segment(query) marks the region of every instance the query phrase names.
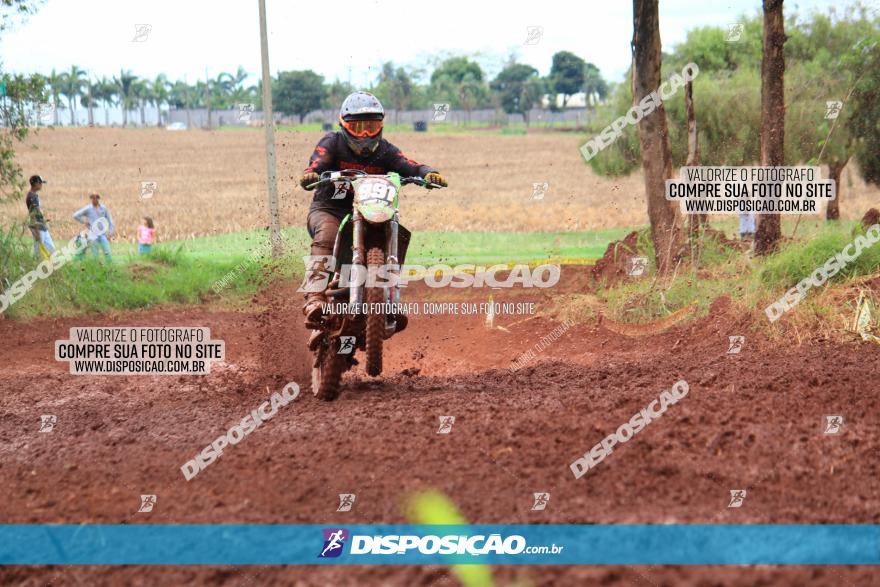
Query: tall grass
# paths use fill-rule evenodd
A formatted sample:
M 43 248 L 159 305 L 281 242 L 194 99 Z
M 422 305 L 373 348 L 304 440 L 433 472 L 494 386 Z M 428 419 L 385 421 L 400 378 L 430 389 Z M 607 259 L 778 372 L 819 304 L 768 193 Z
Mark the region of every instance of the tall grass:
M 865 234 L 858 226 L 850 230 L 833 223 L 827 225 L 808 242 L 786 247 L 777 254 L 768 259 L 759 270 L 758 278 L 762 284 L 775 287 L 793 286 L 800 280 L 806 277 L 854 241 L 856 236 Z M 856 277 L 873 273 L 880 267 L 880 244 L 864 248 L 858 258 L 848 263 L 833 279 L 838 280 Z
M 712 302 L 721 296 L 728 296 L 745 311 L 763 315 L 763 308 L 812 273 L 854 240 L 855 236 L 864 234 L 864 230 L 852 223 L 828 223 L 808 237 L 784 242 L 778 252 L 766 258 L 757 258 L 729 247 L 710 235 L 704 235 L 699 260 L 685 259 L 671 275 L 659 277 L 652 271 L 641 278 L 624 281 L 610 288 L 598 287 L 595 296 L 586 296 L 580 301 L 569 299 L 563 300 L 567 316 L 591 318 L 600 310 L 618 321 L 640 323 L 661 318 L 688 306 L 696 305 L 698 315 L 706 313 Z M 806 301 L 799 306 L 799 312 L 820 319 L 824 316 L 839 322 L 840 316 L 847 311 L 844 307 L 829 307 L 849 298 L 828 292 L 843 290 L 859 277 L 875 274 L 880 270 L 880 244 L 866 247 L 858 258 L 850 263 L 821 289 L 809 291 Z M 639 254 L 649 257 L 653 255 L 646 229 L 639 234 Z
M 5 290 L 14 282 L 17 277 L 25 272 L 33 259 L 32 250 L 28 248 L 24 235 L 28 231 L 22 223 L 12 223 L 5 226 L 0 223 L 0 289 Z
M 153 253 L 128 260 L 107 260 L 89 254 L 75 258 L 55 271 L 47 279 L 39 279 L 25 296 L 6 310 L 5 315 L 14 318 L 25 318 L 41 316 L 60 316 L 123 310 L 145 309 L 166 304 L 197 304 L 222 298 L 239 299 L 251 294 L 266 283 L 269 275 L 290 276 L 289 264 L 276 266 L 269 258 L 252 262 L 244 255 L 238 258 L 226 256 L 215 258 L 189 255 L 179 246 L 166 245 L 156 248 Z M 230 274 L 235 276 L 218 294 L 213 288 L 215 282 Z M 38 264 L 32 259 L 20 273 L 16 273 L 9 281 L 15 281 Z

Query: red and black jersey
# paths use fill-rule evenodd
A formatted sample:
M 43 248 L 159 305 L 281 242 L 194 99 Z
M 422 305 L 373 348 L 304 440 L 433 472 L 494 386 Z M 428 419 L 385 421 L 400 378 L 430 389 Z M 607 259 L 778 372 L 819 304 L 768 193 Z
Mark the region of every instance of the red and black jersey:
M 309 166 L 303 171 L 318 173 L 348 169 L 358 169 L 370 174 L 385 174 L 393 171 L 404 177 L 416 176 L 421 177 L 437 170 L 429 166 L 421 164 L 407 157 L 395 146 L 383 138 L 379 143 L 375 151 L 365 156 L 358 156 L 350 148 L 342 131 L 327 133 L 318 143 L 309 161 Z M 310 210 L 324 210 L 340 218 L 351 212 L 353 207 L 353 194 L 349 192 L 345 197 L 333 198 L 335 191 L 334 186 L 330 184 L 316 188 Z

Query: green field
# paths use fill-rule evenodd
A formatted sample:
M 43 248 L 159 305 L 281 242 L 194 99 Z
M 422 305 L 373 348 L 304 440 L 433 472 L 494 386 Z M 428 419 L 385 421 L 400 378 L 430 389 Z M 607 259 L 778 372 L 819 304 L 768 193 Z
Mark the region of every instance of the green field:
M 270 257 L 267 231 L 253 231 L 158 243 L 151 255 L 139 256 L 133 243 L 114 243 L 112 263 L 86 256 L 72 261 L 44 279 L 37 280 L 33 288 L 4 313 L 14 318 L 90 313 L 138 309 L 170 304 L 218 303 L 229 306 L 242 306 L 270 279 L 282 278 L 299 281 L 310 240 L 304 228 L 288 228 L 283 231 L 284 255 L 276 261 Z M 779 253 L 759 261 L 719 245 L 707 245 L 700 265 L 712 275 L 699 278 L 700 287 L 694 287 L 695 268 L 683 268 L 675 280 L 658 290 L 649 279 L 611 289 L 603 296 L 613 315 L 642 319 L 666 314 L 696 301 L 706 307 L 716 296 L 728 293 L 734 298 L 760 299 L 771 293 L 782 292 L 853 239 L 855 222 L 827 224 L 818 220 L 799 223 L 796 240 L 790 240 Z M 414 234 L 406 262 L 410 264 L 472 264 L 484 266 L 506 263 L 590 263 L 601 257 L 610 241 L 620 240 L 634 227 L 591 231 L 547 233 L 495 232 L 423 232 Z M 30 241 L 22 238 L 15 249 L 11 280 L 3 285 L 4 291 L 36 264 L 30 253 Z M 880 263 L 880 251 L 869 250 L 840 276 L 850 278 L 871 273 Z M 730 235 L 735 234 L 737 221 L 732 219 L 712 224 Z M 646 230 L 642 226 L 640 240 L 646 244 L 645 256 L 652 257 Z M 784 221 L 784 233 L 791 236 L 796 220 Z
M 48 315 L 68 315 L 115 310 L 130 310 L 168 304 L 196 304 L 210 302 L 235 304 L 251 295 L 266 282 L 268 274 L 298 280 L 302 272 L 302 256 L 308 254 L 310 240 L 304 228 L 288 228 L 283 231 L 284 257 L 274 262 L 268 254 L 268 234 L 264 231 L 252 231 L 157 244 L 152 255 L 139 256 L 133 243 L 113 243 L 113 261 L 109 263 L 87 256 L 67 264 L 44 280 L 39 280 L 29 292 L 6 311 L 7 315 L 19 318 Z M 429 265 L 440 263 L 452 265 L 468 263 L 487 266 L 498 263 L 528 263 L 551 262 L 584 263 L 602 256 L 608 242 L 624 237 L 627 228 L 580 232 L 536 233 L 424 232 L 413 235 L 406 263 Z M 30 255 L 30 240 L 22 240 L 17 251 L 18 270 L 4 289 L 36 264 Z M 218 294 L 214 290 L 215 283 L 227 278 Z
M 430 231 L 414 233 L 406 262 L 429 265 L 436 263 L 456 264 L 463 263 L 487 264 L 496 263 L 526 263 L 554 258 L 589 260 L 601 257 L 608 243 L 624 236 L 632 229 L 617 228 L 593 231 L 547 233 L 497 232 L 448 232 Z M 161 248 L 179 249 L 195 259 L 216 262 L 238 262 L 252 251 L 268 243 L 268 233 L 264 231 L 248 231 L 159 244 Z M 301 256 L 307 254 L 310 239 L 305 228 L 285 228 L 282 233 L 286 253 Z M 129 243 L 113 244 L 114 254 L 118 257 L 136 258 L 136 245 Z

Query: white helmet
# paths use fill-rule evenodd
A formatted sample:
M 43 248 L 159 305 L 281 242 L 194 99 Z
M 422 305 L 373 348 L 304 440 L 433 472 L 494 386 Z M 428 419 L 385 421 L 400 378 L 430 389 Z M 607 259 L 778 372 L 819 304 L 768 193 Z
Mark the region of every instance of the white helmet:
M 381 139 L 384 117 L 384 109 L 378 98 L 368 92 L 360 91 L 351 94 L 344 100 L 340 110 L 339 121 L 347 142 L 356 155 L 364 155 L 375 151 Z

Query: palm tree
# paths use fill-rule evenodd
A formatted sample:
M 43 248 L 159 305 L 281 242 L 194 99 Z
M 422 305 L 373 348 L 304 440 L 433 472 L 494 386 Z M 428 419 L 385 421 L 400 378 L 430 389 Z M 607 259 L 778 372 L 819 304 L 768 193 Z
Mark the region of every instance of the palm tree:
M 234 74 L 226 73 L 224 74 L 229 81 L 229 100 L 233 106 L 240 103 L 252 103 L 253 95 L 252 91 L 253 87 L 245 87 L 244 82 L 250 76 L 243 67 L 239 66 Z
M 133 90 L 133 86 L 136 82 L 138 78 L 129 71 L 121 70 L 119 78 L 114 78 L 114 82 L 117 87 L 117 94 L 118 98 L 117 103 L 121 106 L 123 121 L 122 123 L 123 127 L 127 126 L 128 120 L 128 111 L 134 107 L 135 102 L 135 98 Z
M 59 121 L 58 108 L 63 86 L 63 74 L 60 74 L 53 68 L 47 79 L 51 96 L 53 97 L 54 126 L 59 126 Z
M 193 90 L 185 81 L 176 81 L 170 89 L 169 104 L 174 106 L 175 109 L 185 108 L 186 112 L 186 120 L 187 128 L 191 128 L 191 113 Z
M 162 124 L 161 108 L 163 104 L 168 102 L 170 93 L 169 89 L 170 85 L 165 74 L 160 74 L 153 82 L 151 89 L 152 97 L 157 109 L 157 117 L 156 126 L 161 128 Z
M 211 87 L 211 91 L 215 109 L 224 109 L 229 107 L 228 103 L 234 92 L 235 86 L 234 75 L 226 72 L 218 74 L 216 79 L 212 81 Z
M 88 124 L 90 127 L 94 125 L 93 109 L 98 105 L 98 101 L 100 98 L 100 94 L 98 86 L 91 83 L 90 78 L 87 87 L 87 92 L 80 97 L 80 105 L 87 108 L 88 114 Z
M 71 126 L 76 126 L 76 99 L 82 94 L 82 90 L 85 83 L 84 77 L 86 72 L 75 65 L 72 65 L 69 72 L 62 74 L 62 92 L 67 98 L 70 111 L 70 120 Z
M 212 98 L 214 80 L 209 79 L 205 81 L 197 81 L 195 87 L 195 93 L 197 100 L 200 100 L 207 110 L 207 128 L 212 129 L 212 109 L 213 111 Z
M 150 83 L 142 79 L 137 79 L 132 86 L 133 93 L 140 116 L 140 123 L 142 127 L 146 126 L 145 111 L 145 106 L 153 101 L 152 89 Z
M 115 98 L 118 92 L 118 87 L 113 79 L 109 79 L 105 76 L 102 76 L 96 84 L 96 99 L 104 103 L 105 126 L 109 126 L 109 110 L 111 106 L 115 104 Z
M 86 84 L 87 92 L 85 97 L 88 115 L 87 117 L 88 127 L 94 127 L 94 120 L 93 109 L 96 103 L 93 93 L 94 90 L 90 74 L 89 76 L 88 74 Z

